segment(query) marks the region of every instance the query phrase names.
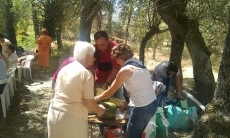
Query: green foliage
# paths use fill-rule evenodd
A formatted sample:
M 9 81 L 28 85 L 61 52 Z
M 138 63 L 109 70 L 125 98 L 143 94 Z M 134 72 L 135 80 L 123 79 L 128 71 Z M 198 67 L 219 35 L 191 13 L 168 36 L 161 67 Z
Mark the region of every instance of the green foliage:
M 125 2 L 119 15 L 120 15 L 121 19 L 118 21 L 123 23 L 123 27 L 125 23 L 126 25 L 128 21 L 128 19 L 126 19 L 131 17 L 131 20 L 130 24 L 128 27 L 129 32 L 128 33 L 129 38 L 128 39 L 132 44 L 135 48 L 135 49 L 139 49 L 140 44 L 143 38 L 152 26 L 154 26 L 158 27 L 162 21 L 156 11 L 156 7 L 155 7 L 153 2 L 148 0 L 144 0 L 140 1 L 133 0 L 131 1 Z M 147 46 L 148 47 L 152 47 L 156 45 L 161 45 L 158 43 L 162 43 L 164 41 L 159 42 L 160 40 L 164 40 L 162 39 L 158 39 L 158 41 L 156 42 L 153 37 L 152 40 L 148 41 Z
M 190 18 L 195 18 L 199 20 L 200 26 L 200 30 L 205 40 L 207 47 L 213 52 L 215 52 L 216 47 L 220 48 L 221 50 L 223 47 L 223 42 L 225 38 L 227 26 L 227 20 L 228 14 L 226 6 L 226 1 L 217 0 L 209 0 L 205 2 L 200 2 L 195 0 L 191 0 L 193 1 L 190 1 L 187 8 L 187 12 Z
M 151 26 L 156 26 L 160 25 L 160 29 L 164 29 L 167 28 L 161 20 L 161 19 L 155 10 L 157 10 L 153 2 L 149 0 L 143 0 L 139 1 L 133 0 L 102 0 L 100 7 L 102 29 L 106 30 L 109 24 L 111 25 L 110 35 L 115 36 L 121 39 L 125 39 L 128 17 L 131 12 L 131 21 L 128 27 L 129 43 L 137 52 L 142 39 Z M 188 1 L 188 5 L 186 9 L 186 13 L 188 17 L 198 19 L 200 26 L 201 35 L 202 35 L 209 50 L 213 52 L 211 56 L 212 61 L 218 61 L 221 56 L 225 38 L 227 25 L 228 9 L 230 4 L 227 0 L 210 0 L 204 1 L 196 0 Z M 49 1 L 43 0 L 13 0 L 13 7 L 10 11 L 14 13 L 15 21 L 15 27 L 18 44 L 28 49 L 32 49 L 36 48 L 35 39 L 34 27 L 32 19 L 32 10 L 37 10 L 38 16 L 37 14 L 39 26 L 41 29 L 44 19 L 46 18 L 45 9 Z M 81 6 L 81 1 L 63 0 L 52 0 L 56 4 L 61 4 L 61 8 L 64 9 L 62 14 L 56 16 L 61 18 L 61 22 L 63 27 L 62 34 L 62 38 L 68 40 L 75 41 L 79 33 L 78 27 L 80 23 Z M 148 47 L 152 47 L 157 46 L 159 50 L 166 51 L 163 42 L 166 40 L 171 40 L 170 33 L 166 32 L 153 37 L 146 45 Z M 5 32 L 5 1 L 1 1 L 0 9 L 2 22 L 0 22 L 0 32 Z M 69 53 L 68 47 L 64 43 L 64 48 L 59 51 L 55 49 L 53 52 L 56 54 Z M 94 25 L 92 29 L 92 32 L 96 31 L 98 26 Z M 31 5 L 32 3 L 36 5 L 32 9 Z M 111 22 L 108 21 L 111 16 L 113 17 Z M 53 10 L 58 11 L 59 7 Z
M 75 43 L 72 41 L 68 41 L 64 40 L 63 43 L 63 47 L 60 49 L 58 49 L 56 44 L 54 43 L 52 47 L 52 50 L 51 51 L 52 55 L 56 56 L 60 57 L 58 56 L 62 56 L 64 55 L 66 57 L 72 56 L 73 54 L 74 47 Z
M 15 23 L 16 36 L 18 44 L 18 46 L 22 46 L 24 49 L 29 50 L 35 51 L 35 47 L 36 47 L 33 27 L 33 23 L 31 19 L 32 15 L 31 12 L 31 8 L 30 4 L 32 4 L 27 0 L 13 0 L 13 7 L 11 10 L 11 11 L 14 15 Z
M 0 25 L 0 32 L 5 32 L 5 12 L 1 7 L 0 9 L 0 14 L 1 12 L 0 17 L 1 20 Z
M 121 39 L 125 37 L 125 33 L 123 24 L 120 22 L 113 21 L 112 24 L 112 29 L 111 27 L 112 31 L 111 30 L 112 34 L 110 35 L 116 36 Z
M 228 14 L 228 7 L 229 2 L 224 0 L 213 0 L 201 1 L 193 0 L 189 2 L 187 9 L 187 14 L 188 14 L 190 18 L 194 18 L 198 19 L 200 26 L 199 25 L 200 31 L 205 41 L 207 47 L 212 53 L 211 57 L 212 65 L 214 70 L 218 70 L 219 65 L 221 58 L 223 46 L 224 46 L 225 38 L 227 31 L 227 24 L 228 18 L 227 20 Z
M 29 26 L 25 32 L 21 32 L 21 33 L 17 35 L 18 45 L 19 46 L 21 46 L 26 49 L 29 50 L 35 51 L 37 48 L 37 44 L 35 42 L 33 27 L 34 26 L 30 26 L 30 28 Z

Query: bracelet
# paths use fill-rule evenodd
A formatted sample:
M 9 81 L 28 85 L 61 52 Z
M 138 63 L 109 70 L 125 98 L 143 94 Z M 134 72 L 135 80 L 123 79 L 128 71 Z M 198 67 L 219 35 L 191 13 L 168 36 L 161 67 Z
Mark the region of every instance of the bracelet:
M 106 81 L 105 84 L 109 85 L 108 81 L 107 83 Z

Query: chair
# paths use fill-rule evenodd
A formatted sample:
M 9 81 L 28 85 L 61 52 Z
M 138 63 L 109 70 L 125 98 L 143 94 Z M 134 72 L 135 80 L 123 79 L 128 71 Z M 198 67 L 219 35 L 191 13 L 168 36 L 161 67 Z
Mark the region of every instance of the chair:
M 8 86 L 10 79 L 11 78 L 6 78 L 8 79 L 0 80 L 0 84 L 6 84 L 4 88 L 3 93 L 0 95 L 2 107 L 3 113 L 3 117 L 6 118 L 6 108 L 8 111 L 9 108 L 8 107 L 10 104 L 9 90 L 9 86 Z
M 10 79 L 9 84 L 10 98 L 12 99 L 14 95 L 14 91 L 16 90 L 16 85 L 15 76 L 15 72 L 16 68 L 12 67 L 8 69 L 7 73 L 6 73 L 9 78 Z
M 14 75 L 14 88 L 16 91 L 16 80 L 15 73 L 17 70 L 17 66 L 19 66 L 19 63 L 13 63 L 15 64 L 11 64 L 9 68 L 9 69 L 14 68 L 15 68 Z
M 20 63 L 13 63 L 15 64 L 11 64 L 9 68 L 15 67 L 16 69 L 19 64 Z
M 34 55 L 25 55 L 27 56 L 23 56 L 17 59 L 22 62 L 19 64 L 21 65 L 17 66 L 18 70 L 18 78 L 19 82 L 21 82 L 21 78 L 22 72 L 22 70 L 25 77 L 27 69 L 29 71 L 30 79 L 32 80 L 31 65 L 34 58 Z

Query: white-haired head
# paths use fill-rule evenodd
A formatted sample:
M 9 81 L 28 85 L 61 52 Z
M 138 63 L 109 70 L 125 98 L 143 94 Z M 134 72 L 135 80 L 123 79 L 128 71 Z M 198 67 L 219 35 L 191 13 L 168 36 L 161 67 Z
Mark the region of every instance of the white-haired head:
M 95 47 L 91 44 L 87 42 L 82 41 L 78 41 L 75 43 L 74 52 L 74 57 L 76 60 L 80 60 L 82 61 L 86 59 L 87 55 L 93 56 L 95 52 Z

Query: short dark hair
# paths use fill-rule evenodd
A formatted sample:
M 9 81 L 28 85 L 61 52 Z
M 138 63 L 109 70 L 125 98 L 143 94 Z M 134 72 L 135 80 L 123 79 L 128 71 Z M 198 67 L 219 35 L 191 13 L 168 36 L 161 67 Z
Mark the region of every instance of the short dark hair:
M 9 49 L 13 52 L 15 52 L 16 48 L 15 46 L 16 45 L 10 44 L 6 46 L 9 48 L 7 49 Z
M 5 35 L 2 33 L 0 33 L 0 38 L 5 38 Z
M 109 39 L 108 35 L 106 31 L 97 31 L 94 35 L 94 40 L 96 40 L 102 37 L 106 38 L 108 40 Z
M 169 61 L 168 68 L 167 66 L 167 71 L 172 71 L 177 73 L 178 71 L 178 66 L 173 62 Z

